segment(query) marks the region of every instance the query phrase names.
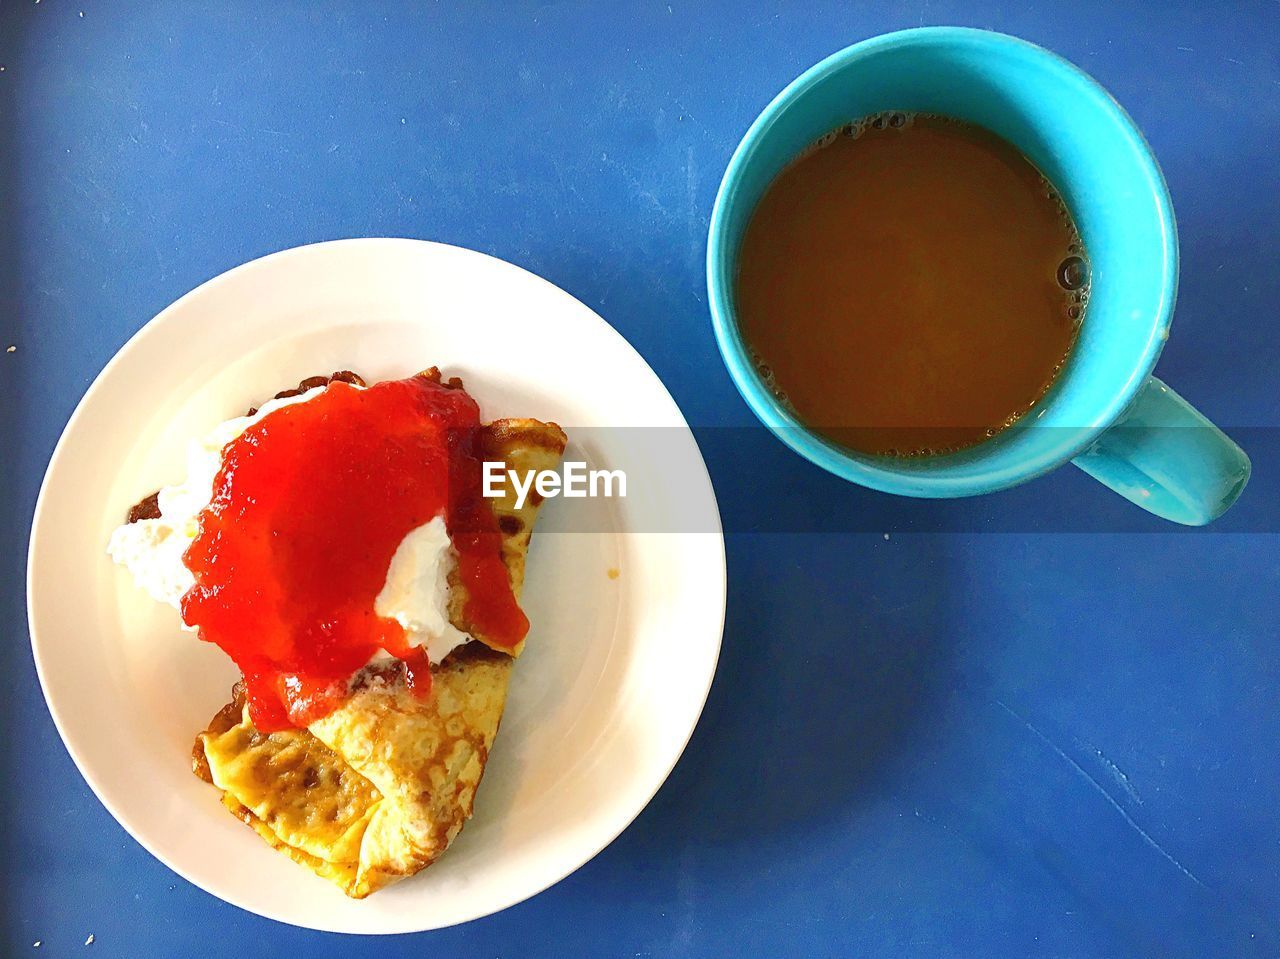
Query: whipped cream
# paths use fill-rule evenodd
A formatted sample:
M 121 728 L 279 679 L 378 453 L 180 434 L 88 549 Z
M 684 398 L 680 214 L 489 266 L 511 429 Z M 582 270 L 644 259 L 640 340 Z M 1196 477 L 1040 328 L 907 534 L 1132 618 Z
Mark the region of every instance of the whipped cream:
M 375 601 L 375 611 L 379 616 L 392 619 L 400 624 L 411 644 L 425 648 L 432 664 L 438 663 L 454 649 L 471 640 L 471 636 L 455 628 L 449 620 L 448 599 L 449 576 L 456 567 L 457 556 L 447 532 L 444 517 L 439 515 L 405 535 L 392 557 L 385 583 Z M 385 661 L 392 657 L 380 649 L 370 662 Z
M 308 401 L 328 388 L 322 385 L 295 396 L 268 401 L 251 416 L 238 417 L 219 424 L 204 437 L 189 443 L 186 457 L 187 477 L 182 483 L 162 488 L 157 495 L 161 517 L 123 524 L 112 533 L 107 550 L 112 560 L 128 570 L 137 585 L 158 601 L 180 610 L 181 597 L 196 583 L 181 558 L 198 533 L 198 515 L 210 502 L 224 447 L 269 414 L 285 406 Z M 400 623 L 408 643 L 425 649 L 433 665 L 473 637 L 453 627 L 448 614 L 448 581 L 458 559 L 447 534 L 443 516 L 438 516 L 406 534 L 392 557 L 384 586 L 375 600 L 375 613 Z M 370 659 L 371 664 L 390 660 L 392 656 L 380 650 Z M 183 622 L 184 630 L 196 630 Z
M 113 561 L 127 569 L 137 584 L 159 602 L 180 608 L 180 599 L 194 584 L 194 577 L 182 562 L 182 555 L 198 533 L 197 516 L 212 500 L 214 480 L 221 466 L 221 454 L 225 445 L 275 410 L 313 398 L 326 388 L 318 387 L 299 395 L 268 401 L 254 415 L 234 418 L 221 423 L 203 437 L 189 442 L 186 454 L 186 479 L 179 485 L 162 487 L 157 496 L 161 517 L 123 524 L 112 533 L 107 550 Z M 184 629 L 195 631 L 184 623 Z

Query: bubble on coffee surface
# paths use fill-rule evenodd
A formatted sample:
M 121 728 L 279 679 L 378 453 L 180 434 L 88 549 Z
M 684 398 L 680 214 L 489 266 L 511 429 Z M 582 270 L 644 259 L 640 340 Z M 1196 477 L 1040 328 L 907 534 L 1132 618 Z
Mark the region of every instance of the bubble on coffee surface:
M 901 459 L 927 458 L 944 456 L 959 452 L 965 448 L 967 444 L 943 444 L 939 445 L 914 447 L 908 449 L 886 452 L 881 455 L 891 455 Z M 994 431 L 990 434 L 994 436 Z
M 1088 263 L 1081 254 L 1071 254 L 1062 260 L 1057 269 L 1057 279 L 1060 286 L 1070 292 L 1083 291 L 1088 284 L 1089 274 Z
M 850 121 L 812 142 L 801 151 L 797 158 L 807 157 L 814 151 L 829 145 L 842 136 L 852 139 L 858 139 L 870 128 L 878 131 L 887 129 L 902 130 L 911 126 L 916 115 L 907 111 L 896 110 L 884 111 L 858 118 Z
M 816 141 L 809 144 L 801 150 L 790 160 L 788 166 L 793 165 L 801 161 L 806 159 L 816 152 L 821 148 L 819 143 Z
M 806 158 L 830 145 L 838 138 L 840 131 L 834 130 L 822 135 L 815 140 L 811 142 L 796 155 L 789 163 L 794 164 Z
M 911 125 L 915 116 L 912 112 L 897 110 L 877 112 L 854 123 L 864 128 L 869 127 L 876 130 L 892 129 L 897 130 L 905 129 Z
M 796 411 L 792 404 L 789 394 L 778 384 L 772 367 L 761 359 L 762 358 L 752 350 L 750 356 L 754 367 L 769 394 L 794 415 Z

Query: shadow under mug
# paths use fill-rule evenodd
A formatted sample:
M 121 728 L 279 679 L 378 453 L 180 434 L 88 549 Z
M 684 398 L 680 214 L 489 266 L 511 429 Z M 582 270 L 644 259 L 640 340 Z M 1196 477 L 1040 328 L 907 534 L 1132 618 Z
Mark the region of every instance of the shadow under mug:
M 823 469 L 870 488 L 908 496 L 951 497 L 987 493 L 1024 482 L 1070 461 L 1149 512 L 1183 524 L 1202 525 L 1221 515 L 1239 497 L 1251 470 L 1244 451 L 1151 372 L 1168 335 L 1179 276 L 1177 238 L 1170 197 L 1154 156 L 1133 121 L 1098 83 L 1064 59 L 1025 41 L 994 32 L 936 26 L 883 35 L 851 46 L 818 63 L 786 87 L 754 122 L 731 159 L 716 200 L 710 226 L 707 267 L 710 309 L 718 345 L 734 382 L 756 416 L 785 443 Z M 742 237 L 757 203 L 774 178 L 803 148 L 853 119 L 888 110 L 946 115 L 989 129 L 1020 149 L 1055 185 L 1072 211 L 1091 264 L 1090 294 L 1078 338 L 1059 377 L 1041 400 L 1014 425 L 979 445 L 941 456 L 894 458 L 852 452 L 811 431 L 776 399 L 760 377 L 736 322 L 735 279 Z

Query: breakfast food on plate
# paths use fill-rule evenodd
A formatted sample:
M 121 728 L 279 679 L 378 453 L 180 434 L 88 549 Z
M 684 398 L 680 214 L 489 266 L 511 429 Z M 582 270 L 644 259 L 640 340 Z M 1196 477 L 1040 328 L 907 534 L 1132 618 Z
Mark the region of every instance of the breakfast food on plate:
M 480 424 L 477 406 L 457 378 L 445 382 L 434 368 L 414 377 L 367 386 L 353 373 L 311 378 L 243 417 L 222 424 L 188 451 L 188 481 L 142 500 L 112 537 L 108 552 L 155 598 L 180 608 L 185 627 L 228 652 L 243 674 L 227 703 L 195 741 L 193 770 L 221 791 L 224 805 L 274 847 L 359 899 L 436 861 L 468 819 L 505 704 L 508 679 L 529 625 L 517 602 L 539 497 L 518 505 L 511 480 L 557 466 L 567 438 L 558 426 L 526 418 Z M 502 462 L 507 484 L 495 499 L 482 496 L 481 463 Z

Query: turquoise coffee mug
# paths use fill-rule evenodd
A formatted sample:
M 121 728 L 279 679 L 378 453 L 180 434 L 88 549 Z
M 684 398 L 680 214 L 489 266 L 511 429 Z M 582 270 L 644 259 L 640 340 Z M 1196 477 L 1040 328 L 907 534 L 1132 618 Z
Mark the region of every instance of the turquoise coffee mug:
M 878 490 L 919 497 L 954 497 L 991 492 L 1032 479 L 1069 461 L 1143 508 L 1178 523 L 1202 525 L 1222 514 L 1240 495 L 1251 469 L 1243 450 L 1151 373 L 1169 332 L 1178 278 L 1177 238 L 1170 198 L 1160 170 L 1139 129 L 1102 87 L 1072 64 L 1033 44 L 989 31 L 941 27 L 909 30 L 874 38 L 846 48 L 811 68 L 782 91 L 755 121 L 732 157 L 718 194 L 711 221 L 707 265 L 711 314 L 719 347 L 737 388 L 763 423 L 797 452 L 836 475 Z M 806 429 L 761 381 L 735 318 L 735 276 L 741 240 L 754 208 L 771 181 L 803 148 L 850 120 L 887 110 L 942 114 L 983 126 L 1017 146 L 1056 185 L 1072 210 L 1091 263 L 1091 291 L 1081 330 L 1064 370 L 1045 397 L 1013 426 L 980 445 L 943 456 L 897 459 L 851 452 Z

